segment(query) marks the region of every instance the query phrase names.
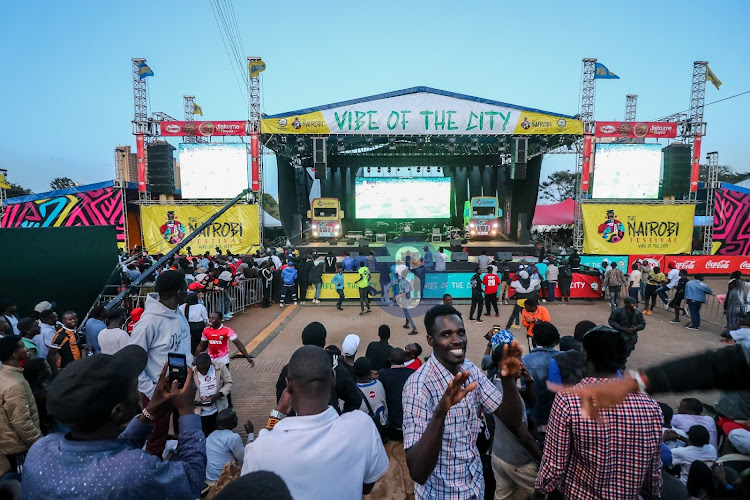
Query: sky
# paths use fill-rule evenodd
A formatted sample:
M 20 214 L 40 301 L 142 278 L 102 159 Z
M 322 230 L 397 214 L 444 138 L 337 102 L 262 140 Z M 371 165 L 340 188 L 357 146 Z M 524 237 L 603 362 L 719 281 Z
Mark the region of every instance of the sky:
M 750 66 L 748 62 L 750 2 L 737 0 L 710 3 L 689 0 L 652 2 L 450 2 L 438 0 L 358 2 L 259 2 L 234 0 L 233 5 L 246 56 L 261 56 L 268 65 L 262 76 L 262 111 L 268 115 L 421 85 L 563 114 L 578 113 L 582 58 L 595 57 L 622 79 L 596 81 L 596 120 L 624 120 L 625 94 L 638 94 L 637 118 L 644 121 L 689 109 L 693 61 L 704 59 L 723 82 L 720 91 L 707 83 L 706 103 L 750 90 Z M 0 37 L 6 76 L 1 80 L 3 125 L 0 135 L 0 168 L 8 169 L 8 180 L 38 192 L 49 190 L 49 180 L 64 176 L 84 184 L 114 179 L 114 146 L 136 144 L 130 128 L 134 110 L 130 58 L 145 57 L 156 76 L 148 79 L 150 109 L 182 118 L 182 95 L 195 95 L 206 120 L 245 120 L 248 116 L 245 92 L 240 90 L 209 1 L 176 0 L 112 2 L 32 0 L 0 3 Z M 746 147 L 750 94 L 705 107 L 708 128 L 702 151 L 719 151 L 720 162 L 741 171 L 750 171 Z M 546 156 L 541 174 L 575 167 L 575 155 Z M 268 167 L 265 178 L 266 189 L 276 196 L 276 172 Z

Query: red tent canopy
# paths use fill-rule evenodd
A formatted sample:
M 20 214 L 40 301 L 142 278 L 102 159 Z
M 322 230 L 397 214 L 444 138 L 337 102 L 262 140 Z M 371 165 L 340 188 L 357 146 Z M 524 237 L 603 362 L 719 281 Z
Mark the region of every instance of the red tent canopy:
M 537 205 L 532 225 L 566 225 L 574 223 L 575 211 L 575 201 L 571 197 L 561 202 L 555 204 L 545 205 Z

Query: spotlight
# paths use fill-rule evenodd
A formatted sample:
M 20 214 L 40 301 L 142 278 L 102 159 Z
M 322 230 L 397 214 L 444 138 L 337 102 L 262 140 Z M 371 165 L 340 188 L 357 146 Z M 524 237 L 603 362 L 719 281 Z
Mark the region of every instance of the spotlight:
M 448 140 L 448 144 L 447 148 L 449 152 L 455 152 L 456 150 L 456 138 L 454 137 L 449 137 Z
M 396 151 L 395 137 L 390 137 L 388 140 L 388 150 L 391 151 Z
M 473 137 L 470 139 L 471 145 L 470 150 L 473 152 L 477 152 L 479 151 L 479 147 L 478 142 L 479 144 L 479 140 L 477 137 Z
M 421 171 L 421 167 L 417 167 L 416 169 L 417 173 L 420 173 Z
M 387 167 L 387 173 L 388 173 L 390 174 L 392 169 L 390 168 L 392 167 Z
M 417 140 L 417 145 L 419 150 L 422 150 L 425 143 L 425 138 L 423 137 L 419 137 Z
M 280 135 L 281 141 L 282 144 L 286 144 L 287 142 L 287 137 L 286 135 L 282 135 L 281 137 Z
M 373 143 L 374 141 L 372 137 L 367 137 L 366 140 L 366 144 L 369 146 L 373 146 Z
M 377 173 L 381 173 L 381 167 L 377 167 Z
M 426 172 L 429 173 L 431 172 L 431 168 L 429 166 L 426 168 Z
M 339 152 L 343 152 L 345 151 L 344 138 L 341 138 L 341 137 L 337 139 L 337 151 Z
M 297 138 L 297 147 L 299 152 L 304 152 L 305 150 L 305 143 L 304 139 L 300 137 L 301 138 Z
M 369 168 L 370 167 L 366 168 L 366 173 L 369 175 L 371 173 L 371 169 Z

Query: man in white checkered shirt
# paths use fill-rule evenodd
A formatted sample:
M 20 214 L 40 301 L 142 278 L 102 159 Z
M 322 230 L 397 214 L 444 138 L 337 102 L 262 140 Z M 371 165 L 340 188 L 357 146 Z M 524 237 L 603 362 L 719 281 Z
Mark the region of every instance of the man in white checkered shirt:
M 480 428 L 480 412 L 495 413 L 509 429 L 516 429 L 523 425 L 521 400 L 515 385 L 515 378 L 520 370 L 521 347 L 514 341 L 506 347 L 502 366 L 505 401 L 500 392 L 473 363 L 465 360 L 467 339 L 460 313 L 451 306 L 441 304 L 428 311 L 424 320 L 429 344 L 433 350 L 433 354 L 426 363 L 409 378 L 402 392 L 404 445 L 410 475 L 415 481 L 415 499 L 479 500 L 484 498 L 484 483 L 481 460 L 476 444 Z

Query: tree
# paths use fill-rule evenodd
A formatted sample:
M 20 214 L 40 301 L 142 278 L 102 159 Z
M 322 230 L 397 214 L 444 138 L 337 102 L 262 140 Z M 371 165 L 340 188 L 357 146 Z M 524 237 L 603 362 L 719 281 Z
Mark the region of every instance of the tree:
M 750 178 L 750 172 L 736 172 L 732 166 L 728 165 L 717 165 L 718 175 L 718 181 L 733 184 L 737 183 Z M 700 180 L 703 181 L 707 180 L 708 176 L 708 164 L 700 165 Z
M 280 219 L 280 214 L 279 207 L 277 202 L 271 195 L 267 193 L 263 193 L 263 210 L 276 219 Z
M 545 181 L 540 184 L 539 189 L 540 198 L 550 201 L 557 202 L 561 202 L 568 198 L 574 198 L 576 190 L 575 188 L 576 178 L 576 174 L 572 172 L 563 170 L 554 172 L 549 175 Z
M 59 177 L 54 179 L 50 183 L 50 188 L 53 190 L 57 190 L 75 187 L 76 183 L 71 179 L 67 177 Z
M 29 189 L 27 189 L 19 185 L 14 183 L 10 183 L 11 188 L 6 190 L 6 197 L 11 198 L 33 194 L 33 192 Z

